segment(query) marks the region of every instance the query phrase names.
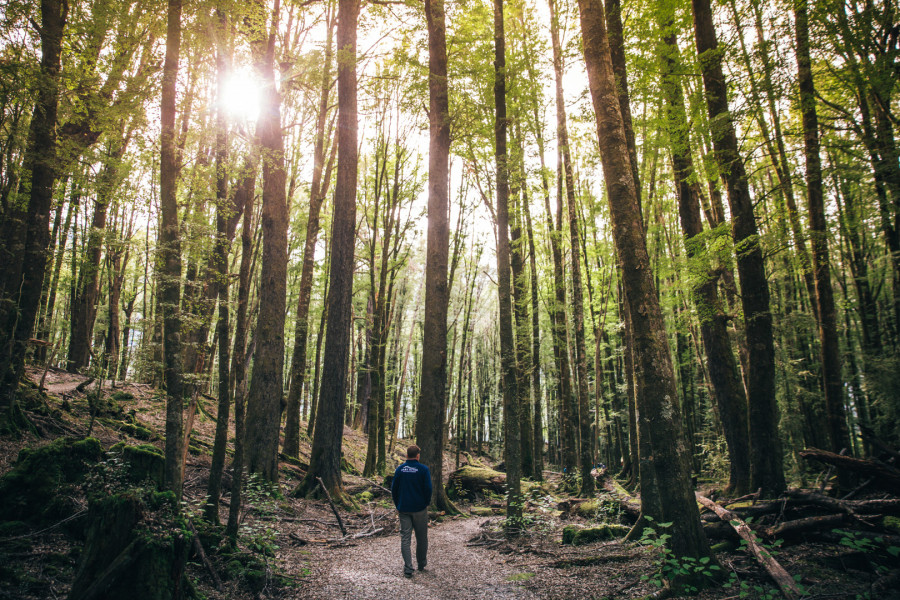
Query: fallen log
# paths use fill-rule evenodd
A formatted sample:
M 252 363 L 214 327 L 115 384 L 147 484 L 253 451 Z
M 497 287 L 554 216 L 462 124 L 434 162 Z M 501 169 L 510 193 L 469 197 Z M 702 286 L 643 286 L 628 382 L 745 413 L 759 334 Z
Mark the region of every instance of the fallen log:
M 748 549 L 765 569 L 779 587 L 786 598 L 791 599 L 798 598 L 803 594 L 794 580 L 774 558 L 767 550 L 761 547 L 749 526 L 734 513 L 722 507 L 700 494 L 695 494 L 698 501 L 718 514 L 723 521 L 728 521 L 742 539 L 746 540 Z
M 189 518 L 187 522 L 193 537 L 193 546 L 196 553 L 212 578 L 214 583 L 215 589 L 221 591 L 222 587 L 222 583 L 216 571 L 209 560 L 204 550 L 198 533 L 192 521 Z
M 815 460 L 847 470 L 876 478 L 874 484 L 900 494 L 900 470 L 880 461 L 869 459 L 861 459 L 845 456 L 814 448 L 810 448 L 799 452 L 800 456 L 807 460 Z
M 610 476 L 601 480 L 603 489 L 612 495 L 619 503 L 625 513 L 635 520 L 639 519 L 641 515 L 641 506 L 639 501 L 630 496 L 626 490 L 613 479 Z
M 775 526 L 760 527 L 755 529 L 766 538 L 775 538 L 780 536 L 800 533 L 813 530 L 830 529 L 843 523 L 847 520 L 848 514 L 839 514 L 809 517 L 783 522 Z
M 856 516 L 856 512 L 851 504 L 846 502 L 817 493 L 810 493 L 797 490 L 790 490 L 787 495 L 802 502 L 837 512 L 853 516 Z
M 470 465 L 464 465 L 449 475 L 448 488 L 455 491 L 461 498 L 473 499 L 484 495 L 486 491 L 503 496 L 506 492 L 506 474 L 489 468 Z

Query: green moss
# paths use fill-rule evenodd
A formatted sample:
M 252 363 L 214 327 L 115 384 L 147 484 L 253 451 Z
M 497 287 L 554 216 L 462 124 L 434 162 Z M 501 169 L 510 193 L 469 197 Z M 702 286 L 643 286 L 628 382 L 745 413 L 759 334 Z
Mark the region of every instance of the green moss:
M 350 463 L 346 458 L 342 456 L 341 459 L 341 470 L 352 475 L 360 476 L 359 470 Z
M 9 521 L 0 523 L 0 540 L 11 537 L 15 537 L 28 534 L 31 528 L 25 523 L 21 521 Z
M 162 451 L 150 444 L 142 444 L 135 446 L 126 446 L 122 447 L 123 460 L 128 466 L 131 479 L 135 482 L 140 482 L 148 480 L 153 481 L 160 489 L 164 484 L 164 477 L 165 459 Z
M 146 440 L 152 440 L 157 439 L 157 436 L 149 429 L 140 425 L 129 423 L 122 423 L 119 428 L 119 430 L 137 439 Z
M 60 438 L 48 445 L 38 448 L 22 450 L 12 470 L 0 479 L 0 505 L 5 519 L 26 521 L 41 524 L 74 514 L 73 502 L 67 502 L 64 498 L 74 496 L 74 486 L 80 483 L 91 466 L 101 459 L 102 451 L 99 441 L 94 438 L 76 441 L 69 438 Z
M 584 545 L 600 541 L 614 539 L 625 536 L 629 532 L 629 527 L 613 524 L 605 524 L 599 527 L 585 528 L 581 528 L 575 525 L 566 526 L 563 530 L 563 544 L 577 546 Z
M 364 491 L 358 494 L 359 502 L 363 503 L 367 503 L 373 501 L 374 495 L 369 491 Z
M 470 509 L 470 513 L 475 516 L 491 516 L 494 514 L 492 509 L 488 507 L 483 507 L 475 506 Z
M 245 552 L 240 552 L 235 554 L 226 564 L 224 574 L 225 578 L 229 580 L 243 580 L 249 588 L 257 593 L 261 591 L 265 585 L 266 569 L 266 564 L 260 557 L 254 554 Z
M 209 552 L 217 548 L 224 538 L 224 526 L 213 524 L 203 520 L 195 520 L 194 524 L 202 546 Z
M 562 533 L 562 545 L 571 545 L 573 541 L 576 534 L 580 529 L 577 525 L 568 525 L 563 528 Z
M 734 541 L 726 540 L 713 545 L 710 548 L 711 552 L 715 554 L 719 553 L 730 552 L 736 549 L 737 545 Z
M 583 529 L 576 532 L 572 540 L 572 545 L 575 546 L 585 545 L 599 541 L 614 539 L 625 536 L 629 532 L 629 527 L 611 524 L 604 524 L 603 526 Z
M 532 578 L 533 578 L 535 574 L 530 572 L 524 572 L 522 573 L 517 573 L 507 576 L 506 580 L 510 582 L 520 582 L 527 581 Z
M 892 516 L 885 516 L 882 521 L 883 527 L 896 533 L 900 534 L 900 517 Z
M 110 396 L 110 399 L 116 402 L 126 402 L 134 400 L 134 395 L 128 392 L 120 390 L 114 393 Z
M 89 524 L 86 543 L 76 579 L 72 585 L 71 596 L 79 596 L 107 569 L 113 560 L 127 551 L 130 565 L 108 584 L 105 597 L 138 600 L 165 600 L 174 597 L 181 582 L 190 542 L 190 535 L 185 533 L 185 523 L 176 513 L 175 496 L 169 492 L 147 492 L 143 490 L 129 490 L 125 492 L 91 500 L 89 508 Z

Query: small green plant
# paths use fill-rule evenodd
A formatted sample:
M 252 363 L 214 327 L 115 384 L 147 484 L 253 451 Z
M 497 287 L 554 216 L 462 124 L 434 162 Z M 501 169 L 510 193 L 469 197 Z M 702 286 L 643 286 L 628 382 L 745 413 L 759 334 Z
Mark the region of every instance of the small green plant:
M 723 588 L 737 590 L 737 598 L 752 598 L 760 600 L 776 600 L 782 597 L 781 592 L 777 589 L 770 586 L 752 585 L 746 581 L 741 581 L 736 572 L 731 572 L 728 581 L 722 584 Z M 795 580 L 799 580 L 800 576 L 795 576 Z
M 673 522 L 655 523 L 653 518 L 646 515 L 644 517 L 650 525 L 644 529 L 638 543 L 646 547 L 650 553 L 655 554 L 654 565 L 656 569 L 653 573 L 643 575 L 640 580 L 648 582 L 660 588 L 667 582 L 678 581 L 682 593 L 691 594 L 697 593 L 699 589 L 697 582 L 703 578 L 710 579 L 714 578 L 721 567 L 713 562 L 710 557 L 704 557 L 676 556 L 672 549 L 668 547 L 668 541 L 673 536 L 665 531 L 672 526 Z
M 885 558 L 885 554 L 889 555 L 894 559 L 900 558 L 900 547 L 892 545 L 888 545 L 883 537 L 876 537 L 872 538 L 866 537 L 856 532 L 844 530 L 836 529 L 833 532 L 841 535 L 840 544 L 853 550 L 867 555 L 871 561 L 878 561 Z M 882 574 L 890 569 L 886 565 L 875 563 L 875 569 Z

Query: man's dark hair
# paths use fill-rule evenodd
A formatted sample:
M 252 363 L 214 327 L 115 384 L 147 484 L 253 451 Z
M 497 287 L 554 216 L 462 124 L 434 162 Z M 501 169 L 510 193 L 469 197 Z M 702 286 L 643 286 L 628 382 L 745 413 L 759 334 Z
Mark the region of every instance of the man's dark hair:
M 417 445 L 413 444 L 407 448 L 407 458 L 414 458 L 418 457 L 420 453 L 420 449 Z

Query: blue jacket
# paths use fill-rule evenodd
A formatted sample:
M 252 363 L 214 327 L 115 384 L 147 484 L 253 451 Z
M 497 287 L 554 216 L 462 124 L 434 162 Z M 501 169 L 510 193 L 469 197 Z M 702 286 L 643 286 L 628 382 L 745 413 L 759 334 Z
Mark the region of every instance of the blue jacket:
M 408 460 L 396 468 L 391 489 L 394 504 L 399 512 L 418 512 L 427 508 L 430 503 L 432 494 L 432 482 L 429 468 L 416 460 Z

